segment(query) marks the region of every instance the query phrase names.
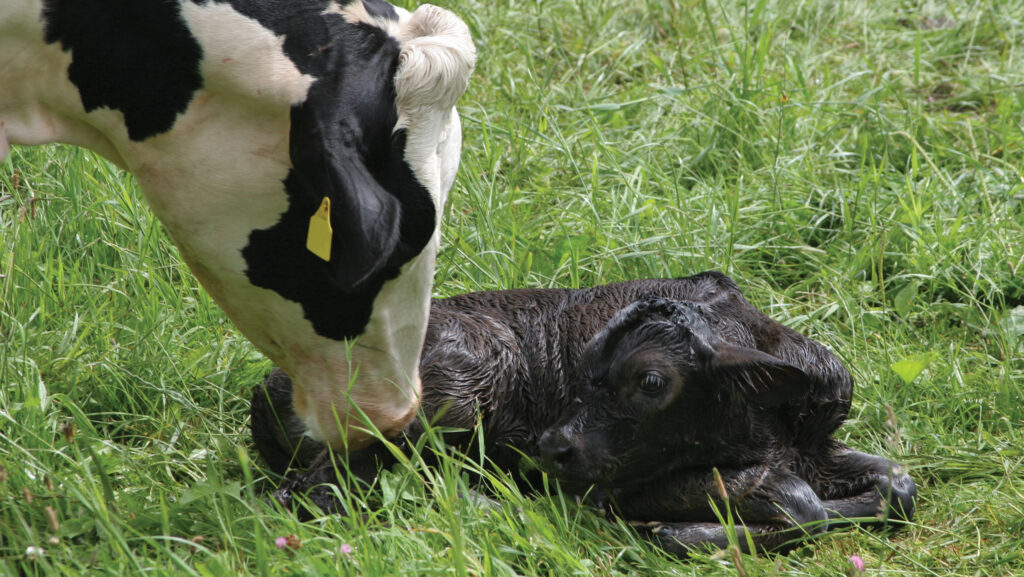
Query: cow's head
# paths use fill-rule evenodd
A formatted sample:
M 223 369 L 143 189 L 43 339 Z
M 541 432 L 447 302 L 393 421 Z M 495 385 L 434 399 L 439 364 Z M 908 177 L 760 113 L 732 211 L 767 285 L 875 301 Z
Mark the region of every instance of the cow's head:
M 410 13 L 379 0 L 312 0 L 308 2 L 117 0 L 86 3 L 67 0 L 26 0 L 0 5 L 0 159 L 8 144 L 72 143 L 92 149 L 134 173 L 145 196 L 197 277 L 241 331 L 295 380 L 295 410 L 316 437 L 337 447 L 368 442 L 369 436 L 360 430 L 364 418 L 385 433 L 398 431 L 413 414 L 418 395 L 418 359 L 427 320 L 441 209 L 452 184 L 461 149 L 460 123 L 453 105 L 466 88 L 476 57 L 467 26 L 452 13 L 427 4 Z M 314 231 L 310 220 L 320 214 L 327 226 Z
M 565 481 L 607 487 L 626 486 L 678 467 L 709 465 L 698 461 L 709 457 L 717 465 L 727 464 L 733 459 L 757 459 L 759 448 L 771 444 L 773 431 L 766 429 L 759 413 L 806 395 L 809 387 L 808 376 L 797 368 L 758 350 L 727 343 L 718 333 L 718 322 L 706 305 L 646 297 L 621 310 L 587 345 L 582 361 L 584 381 L 578 392 L 579 398 L 559 424 L 547 430 L 539 440 L 543 467 Z M 748 441 L 733 448 L 725 444 L 739 440 Z
M 292 168 L 284 182 L 290 206 L 273 227 L 253 231 L 243 252 L 250 282 L 300 304 L 317 337 L 345 344 L 322 356 L 275 359 L 295 379 L 295 409 L 315 437 L 337 447 L 363 445 L 369 438 L 361 426 L 371 424 L 386 434 L 396 434 L 412 418 L 419 395 L 418 358 L 426 326 L 434 261 L 439 242 L 439 217 L 459 163 L 462 130 L 454 106 L 467 85 L 476 54 L 465 23 L 447 11 L 426 4 L 410 14 L 381 3 L 364 0 L 335 5 L 338 18 L 328 20 L 326 39 L 289 46 L 296 33 L 284 29 L 284 49 L 302 71 L 317 78 L 304 101 L 292 107 L 289 150 Z M 332 230 L 318 251 L 311 249 L 312 219 L 320 212 Z

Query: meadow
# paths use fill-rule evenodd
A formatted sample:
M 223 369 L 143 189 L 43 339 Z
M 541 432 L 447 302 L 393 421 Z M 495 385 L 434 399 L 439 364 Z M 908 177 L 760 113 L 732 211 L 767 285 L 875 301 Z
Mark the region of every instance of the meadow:
M 68 147 L 18 148 L 0 169 L 0 575 L 739 575 L 844 576 L 854 554 L 864 559 L 867 575 L 1024 575 L 1024 3 L 1018 1 L 670 0 L 441 0 L 470 24 L 480 61 L 461 106 L 465 142 L 460 173 L 444 216 L 435 295 L 518 287 L 578 287 L 633 278 L 679 276 L 716 268 L 735 278 L 754 305 L 835 350 L 857 379 L 853 411 L 838 436 L 852 446 L 906 463 L 919 488 L 918 516 L 899 532 L 842 529 L 779 556 L 702 553 L 685 562 L 670 558 L 641 539 L 624 523 L 577 504 L 552 482 L 538 495 L 523 494 L 476 455 L 451 455 L 430 469 L 415 460 L 382 475 L 372 492 L 351 487 L 343 495 L 354 514 L 301 522 L 268 500 L 274 483 L 254 456 L 248 440 L 248 395 L 272 365 L 240 335 L 188 271 L 129 176 L 92 153 Z M 503 507 L 488 511 L 464 496 L 474 470 Z M 301 547 L 276 548 L 275 539 L 286 536 Z

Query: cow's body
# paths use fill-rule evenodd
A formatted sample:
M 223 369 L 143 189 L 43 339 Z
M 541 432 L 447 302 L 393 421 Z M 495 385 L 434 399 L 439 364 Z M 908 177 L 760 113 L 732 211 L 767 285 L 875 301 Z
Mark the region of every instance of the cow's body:
M 397 432 L 411 416 L 419 389 L 418 358 L 427 319 L 440 211 L 454 178 L 461 147 L 460 124 L 453 105 L 466 86 L 476 55 L 466 26 L 452 14 L 429 5 L 410 13 L 377 0 L 330 1 L 326 0 L 4 0 L 0 10 L 0 161 L 11 144 L 69 143 L 89 148 L 134 173 L 151 207 L 175 241 L 192 271 L 243 333 L 296 379 L 295 407 L 314 436 L 336 447 L 366 442 L 351 401 L 383 432 Z M 309 221 L 327 196 L 334 230 L 329 262 L 306 249 Z

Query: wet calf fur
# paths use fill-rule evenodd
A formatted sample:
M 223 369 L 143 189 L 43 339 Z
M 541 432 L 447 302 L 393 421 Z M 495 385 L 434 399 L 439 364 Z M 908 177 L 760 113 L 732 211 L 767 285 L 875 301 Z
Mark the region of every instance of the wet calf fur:
M 532 456 L 570 492 L 589 492 L 671 552 L 683 555 L 693 547 L 727 545 L 727 533 L 714 514 L 728 505 L 746 524 L 737 529 L 748 532 L 758 548 L 781 550 L 800 538 L 852 520 L 875 523 L 912 517 L 916 492 L 913 481 L 892 460 L 852 450 L 832 437 L 849 413 L 853 380 L 839 360 L 821 345 L 776 322 L 751 306 L 731 279 L 713 271 L 682 279 L 632 281 L 584 289 L 512 290 L 466 294 L 433 302 L 421 363 L 423 415 L 443 426 L 473 428 L 480 418 L 488 455 L 501 468 L 515 469 L 523 453 Z M 295 491 L 309 491 L 315 503 L 332 510 L 330 492 L 314 488 L 333 479 L 334 467 L 315 458 L 320 447 L 303 440 L 301 424 L 290 410 L 290 379 L 278 369 L 253 393 L 252 426 L 257 448 L 275 471 L 284 472 L 291 463 L 309 467 L 289 480 L 277 495 L 285 501 Z M 418 420 L 405 431 L 412 438 L 422 433 Z M 353 464 L 367 461 L 352 454 Z

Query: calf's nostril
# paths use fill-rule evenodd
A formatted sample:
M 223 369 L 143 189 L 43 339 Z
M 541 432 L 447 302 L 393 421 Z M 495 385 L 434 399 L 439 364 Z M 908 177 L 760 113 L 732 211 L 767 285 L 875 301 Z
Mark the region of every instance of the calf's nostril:
M 562 434 L 549 431 L 542 436 L 540 443 L 540 447 L 541 457 L 546 467 L 550 469 L 563 469 L 574 457 L 575 449 L 569 438 Z
M 552 457 L 553 461 L 559 464 L 564 464 L 571 460 L 574 451 L 572 446 L 566 442 L 566 444 L 555 447 L 552 452 Z

